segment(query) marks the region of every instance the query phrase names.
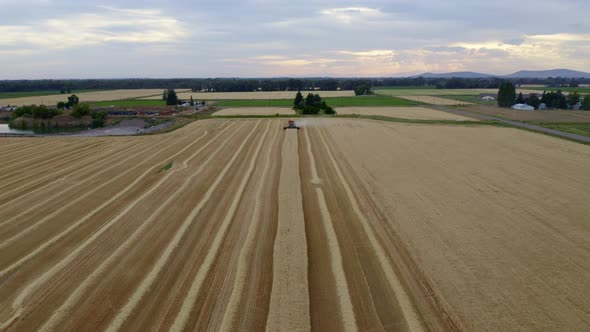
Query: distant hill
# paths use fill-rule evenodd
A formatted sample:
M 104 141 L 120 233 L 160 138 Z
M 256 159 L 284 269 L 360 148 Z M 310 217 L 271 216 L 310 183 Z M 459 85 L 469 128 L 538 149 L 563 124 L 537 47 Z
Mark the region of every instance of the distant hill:
M 417 77 L 421 76 L 425 78 L 449 78 L 453 77 L 462 78 L 477 78 L 494 77 L 495 75 L 486 74 L 474 72 L 453 72 L 449 73 L 426 73 L 419 75 L 413 77 Z
M 417 77 L 421 76 L 427 78 L 450 78 L 454 77 L 461 78 L 485 78 L 489 77 L 506 78 L 543 78 L 552 77 L 575 78 L 590 78 L 590 73 L 565 69 L 553 69 L 549 70 L 532 71 L 524 70 L 507 75 L 496 75 L 473 72 L 461 72 L 439 73 L 426 73 L 412 77 Z
M 523 70 L 503 77 L 510 78 L 543 78 L 552 77 L 575 78 L 590 78 L 590 73 L 583 72 L 566 69 L 553 69 L 551 70 L 531 71 Z

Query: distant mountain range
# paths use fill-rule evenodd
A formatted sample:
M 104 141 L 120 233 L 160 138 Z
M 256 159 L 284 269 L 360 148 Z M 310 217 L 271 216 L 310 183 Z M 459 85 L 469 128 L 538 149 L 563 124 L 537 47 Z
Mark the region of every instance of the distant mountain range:
M 450 78 L 454 77 L 461 78 L 485 78 L 489 77 L 506 78 L 545 78 L 552 77 L 575 78 L 590 78 L 590 73 L 565 69 L 553 69 L 549 70 L 532 71 L 524 70 L 507 75 L 496 75 L 473 72 L 461 72 L 439 73 L 426 73 L 412 77 L 417 77 L 421 76 L 427 78 Z

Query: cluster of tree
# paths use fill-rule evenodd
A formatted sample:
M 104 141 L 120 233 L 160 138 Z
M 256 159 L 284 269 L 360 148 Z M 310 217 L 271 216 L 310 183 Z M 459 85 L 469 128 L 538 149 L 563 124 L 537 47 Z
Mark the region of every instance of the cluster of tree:
M 107 113 L 105 112 L 96 112 L 92 113 L 92 115 L 93 120 L 92 125 L 93 128 L 103 127 L 105 123 L 105 121 L 107 117 Z
M 544 92 L 541 98 L 541 103 L 544 103 L 547 107 L 551 108 L 562 109 L 566 109 L 568 108 L 568 104 L 566 96 L 560 91 L 562 90 L 558 90 L 557 92 L 552 91 L 548 92 Z
M 53 108 L 48 108 L 47 106 L 43 105 L 38 106 L 34 105 L 28 106 L 23 106 L 16 109 L 12 114 L 12 119 L 18 118 L 22 116 L 29 117 L 36 119 L 49 119 L 57 115 L 62 114 L 61 110 Z
M 300 90 L 296 95 L 294 101 L 294 105 L 293 109 L 302 114 L 334 114 L 336 113 L 334 109 L 326 104 L 326 102 L 321 98 L 319 94 L 308 93 L 307 97 L 304 98 Z
M 369 95 L 373 94 L 372 87 L 370 84 L 368 84 L 364 83 L 366 84 L 361 84 L 356 86 L 354 89 L 355 95 L 358 96 L 365 95 Z
M 544 91 L 540 99 L 536 94 L 532 93 L 526 97 L 520 92 L 517 97 L 515 86 L 510 82 L 505 82 L 500 85 L 498 96 L 498 106 L 503 107 L 510 107 L 516 103 L 532 105 L 537 110 L 541 104 L 545 104 L 547 108 L 564 109 L 573 108 L 578 102 L 582 101 L 581 96 L 575 92 L 570 94 L 566 97 L 561 90 L 548 92 Z M 585 109 L 583 101 L 582 103 L 582 109 Z M 590 100 L 584 102 L 590 104 Z
M 83 116 L 89 115 L 91 110 L 89 105 L 87 104 L 76 104 L 73 108 L 72 112 L 69 114 L 73 116 L 73 117 L 80 118 Z
M 66 102 L 58 102 L 56 106 L 57 106 L 58 109 L 69 109 L 74 106 L 79 104 L 79 97 L 76 96 L 76 95 L 72 95 L 68 97 L 68 101 Z
M 512 103 L 526 104 L 532 106 L 536 109 L 538 109 L 541 103 L 541 101 L 537 95 L 538 94 L 532 93 L 525 97 L 522 93 L 523 92 L 520 92 L 517 97 L 515 101 Z
M 163 91 L 162 99 L 166 102 L 166 105 L 177 105 L 179 101 L 176 93 L 174 89 L 168 89 Z

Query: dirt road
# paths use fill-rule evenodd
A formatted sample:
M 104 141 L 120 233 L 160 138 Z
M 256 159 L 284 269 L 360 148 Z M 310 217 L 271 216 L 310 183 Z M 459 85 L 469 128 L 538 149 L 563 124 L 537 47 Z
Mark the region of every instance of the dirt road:
M 20 331 L 141 330 L 391 330 L 586 330 L 590 325 L 590 226 L 584 217 L 589 216 L 590 152 L 586 146 L 514 129 L 490 127 L 435 126 L 346 119 L 320 119 L 306 123 L 301 130 L 283 130 L 284 120 L 213 120 L 198 121 L 168 134 L 143 137 L 91 137 L 2 138 L 0 172 L 0 330 Z

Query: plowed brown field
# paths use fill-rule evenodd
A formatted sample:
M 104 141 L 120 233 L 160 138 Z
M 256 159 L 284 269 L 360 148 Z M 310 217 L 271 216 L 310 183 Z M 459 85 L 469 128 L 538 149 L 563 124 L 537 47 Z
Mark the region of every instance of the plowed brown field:
M 590 173 L 590 151 L 587 146 L 514 129 L 504 128 L 406 124 L 348 119 L 309 119 L 301 130 L 282 130 L 283 120 L 212 120 L 196 122 L 169 134 L 139 137 L 101 138 L 0 138 L 0 330 L 27 331 L 272 330 L 365 330 L 588 330 L 590 326 Z

